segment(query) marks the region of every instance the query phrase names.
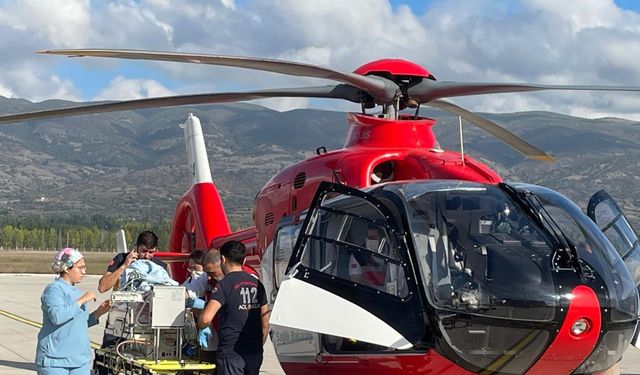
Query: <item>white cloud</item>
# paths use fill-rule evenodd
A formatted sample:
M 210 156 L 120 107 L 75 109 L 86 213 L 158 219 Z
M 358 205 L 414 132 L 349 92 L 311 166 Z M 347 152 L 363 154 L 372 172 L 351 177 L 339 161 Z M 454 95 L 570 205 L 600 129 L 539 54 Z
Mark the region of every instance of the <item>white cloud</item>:
M 310 99 L 298 98 L 274 98 L 270 99 L 266 99 L 256 100 L 251 103 L 259 105 L 278 111 L 282 112 L 300 108 L 308 108 L 310 103 Z
M 549 16 L 548 19 L 556 24 L 561 23 L 568 27 L 574 34 L 583 29 L 621 27 L 618 23 L 625 20 L 625 12 L 616 6 L 612 0 L 582 0 L 579 2 L 566 2 L 551 0 L 530 0 L 524 4 L 528 5 L 533 12 L 538 11 Z M 621 28 L 627 27 L 623 25 Z
M 227 8 L 232 10 L 236 10 L 236 5 L 234 0 L 221 0 L 222 4 Z
M 48 75 L 30 65 L 26 65 L 22 67 L 2 72 L 0 80 L 0 95 L 11 97 L 25 98 L 34 101 L 41 101 L 54 98 L 67 100 L 78 101 L 82 100 L 80 93 L 75 87 L 72 81 L 66 79 L 62 79 L 56 75 Z
M 0 24 L 11 27 L 19 31 L 29 31 L 30 36 L 49 41 L 53 47 L 64 47 L 86 43 L 92 36 L 90 4 L 88 0 L 66 0 L 62 1 L 48 0 L 25 0 L 20 2 L 10 1 L 3 1 L 0 13 Z
M 34 50 L 53 47 L 97 47 L 150 49 L 252 56 L 287 59 L 350 71 L 369 61 L 385 57 L 409 59 L 421 64 L 441 80 L 591 84 L 640 85 L 640 67 L 632 57 L 640 55 L 640 14 L 620 9 L 610 0 L 586 0 L 576 3 L 551 0 L 524 0 L 509 2 L 498 0 L 433 0 L 423 14 L 417 14 L 407 6 L 392 7 L 388 0 L 307 0 L 252 0 L 240 2 L 233 0 L 155 0 L 92 2 L 85 0 L 63 1 L 0 1 L 0 49 L 4 51 L 0 72 L 1 92 L 27 97 L 80 97 L 79 89 L 55 69 L 54 56 L 44 60 L 32 54 Z M 208 91 L 230 91 L 278 87 L 327 84 L 327 80 L 316 80 L 240 69 L 159 62 L 136 64 L 139 70 L 151 66 L 162 75 L 143 81 L 131 70 L 102 88 L 96 98 L 123 99 L 175 92 L 186 93 L 195 88 L 204 88 Z M 555 93 L 487 96 L 461 100 L 471 109 L 487 111 L 552 110 L 567 113 L 608 113 L 640 119 L 639 94 L 616 95 L 596 94 Z M 277 99 L 266 103 L 280 109 L 288 109 L 293 105 L 307 106 L 318 101 Z M 83 58 L 83 66 L 117 68 L 117 62 Z M 29 79 L 16 79 L 27 66 L 34 71 Z M 173 90 L 166 89 L 163 79 L 171 79 Z M 334 108 L 334 102 L 322 101 L 329 108 Z M 61 88 L 52 88 L 59 81 Z
M 92 100 L 124 100 L 139 99 L 153 97 L 159 97 L 175 95 L 175 93 L 168 89 L 158 82 L 153 80 L 139 79 L 128 79 L 120 76 L 112 80 L 107 87 L 99 92 Z
M 70 79 L 64 78 L 51 69 L 51 65 L 46 64 L 41 55 L 35 55 L 35 51 L 48 48 L 64 48 L 75 45 L 87 43 L 92 36 L 90 2 L 83 0 L 55 1 L 51 0 L 42 1 L 26 0 L 21 2 L 11 1 L 0 1 L 0 10 L 0 45 L 3 59 L 0 63 L 0 84 L 3 88 L 1 94 L 38 101 L 54 98 L 72 100 L 82 100 L 82 95 Z
M 12 89 L 0 83 L 0 96 L 2 96 L 10 98 L 14 98 L 15 96 L 15 94 Z
M 500 95 L 494 95 L 481 100 L 479 104 L 475 105 L 475 110 L 482 112 L 496 113 L 524 111 L 530 110 L 533 108 L 543 111 L 548 111 L 552 110 L 552 107 L 538 98 L 535 98 L 530 96 L 518 94 L 502 94 Z
M 312 63 L 318 65 L 326 66 L 330 65 L 332 52 L 332 49 L 328 47 L 315 47 L 311 46 L 295 50 L 286 51 L 278 56 L 278 59 L 284 60 L 295 61 L 303 63 Z

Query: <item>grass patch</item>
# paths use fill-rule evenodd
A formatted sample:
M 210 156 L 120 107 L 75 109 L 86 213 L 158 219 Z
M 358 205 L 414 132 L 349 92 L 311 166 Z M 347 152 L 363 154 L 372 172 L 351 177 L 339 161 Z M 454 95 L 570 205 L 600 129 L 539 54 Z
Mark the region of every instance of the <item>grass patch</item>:
M 51 267 L 51 263 L 52 259 L 57 252 L 37 251 L 12 251 L 2 250 L 0 253 L 1 260 L 0 265 L 0 273 L 39 273 L 52 274 Z M 87 274 L 102 275 L 106 270 L 108 264 L 115 255 L 115 253 L 105 252 L 83 252 L 87 269 Z

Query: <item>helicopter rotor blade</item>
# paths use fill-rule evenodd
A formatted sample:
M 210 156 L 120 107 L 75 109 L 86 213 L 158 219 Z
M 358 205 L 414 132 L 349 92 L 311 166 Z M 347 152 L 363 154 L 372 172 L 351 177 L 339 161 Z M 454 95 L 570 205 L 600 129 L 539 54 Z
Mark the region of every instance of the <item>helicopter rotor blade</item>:
M 60 50 L 48 50 L 40 51 L 38 53 L 64 55 L 71 57 L 98 57 L 165 61 L 214 65 L 235 67 L 279 73 L 288 75 L 328 79 L 354 86 L 366 92 L 382 104 L 392 102 L 400 93 L 399 87 L 395 82 L 381 77 L 367 76 L 348 72 L 344 72 L 314 65 L 281 60 L 234 56 L 184 53 L 155 51 L 107 49 L 64 49 Z
M 528 143 L 521 138 L 505 129 L 494 122 L 478 115 L 452 103 L 444 100 L 436 99 L 424 104 L 425 105 L 441 109 L 461 117 L 489 133 L 525 156 L 530 159 L 549 162 L 555 162 L 555 159 L 543 151 Z
M 408 96 L 423 104 L 436 99 L 451 97 L 503 93 L 528 92 L 550 90 L 596 91 L 640 92 L 640 87 L 634 86 L 608 86 L 586 85 L 556 85 L 534 84 L 520 83 L 522 84 L 498 83 L 465 82 L 445 81 L 424 80 L 408 89 Z
M 213 93 L 175 96 L 103 103 L 58 109 L 33 112 L 12 115 L 0 116 L 0 124 L 43 119 L 101 113 L 129 110 L 188 105 L 211 104 L 281 97 L 306 97 L 345 99 L 359 104 L 359 88 L 344 84 L 326 86 L 263 90 L 248 92 L 226 93 Z

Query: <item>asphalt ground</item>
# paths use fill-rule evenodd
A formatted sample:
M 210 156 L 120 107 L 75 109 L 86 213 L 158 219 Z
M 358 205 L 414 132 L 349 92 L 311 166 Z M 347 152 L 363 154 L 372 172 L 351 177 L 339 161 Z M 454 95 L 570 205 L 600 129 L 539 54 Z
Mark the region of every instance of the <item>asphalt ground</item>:
M 0 375 L 12 375 L 35 374 L 34 360 L 38 333 L 42 317 L 40 305 L 40 296 L 45 286 L 54 280 L 54 275 L 22 274 L 0 274 Z M 265 347 L 265 357 L 260 373 L 266 375 L 284 375 L 269 339 Z M 84 291 L 93 291 L 97 293 L 97 288 L 99 276 L 89 275 L 77 286 Z M 90 341 L 97 344 L 101 344 L 104 327 L 103 318 L 100 325 L 89 328 Z M 98 300 L 90 304 L 89 308 L 92 312 L 100 303 L 108 298 L 108 294 L 98 295 Z
M 34 359 L 38 332 L 42 317 L 40 306 L 40 295 L 45 286 L 55 278 L 51 275 L 19 274 L 0 274 L 0 375 L 19 375 L 35 373 Z M 640 350 L 630 347 L 625 354 L 620 365 L 621 374 L 630 375 L 640 375 Z M 280 375 L 284 373 L 279 365 L 272 346 L 268 340 L 265 350 L 265 355 L 260 374 L 271 375 Z M 77 286 L 83 290 L 97 292 L 98 276 L 85 276 L 83 282 Z M 104 325 L 100 324 L 89 329 L 91 341 L 98 344 L 101 342 Z M 107 298 L 109 294 L 99 295 L 98 301 L 91 304 L 90 311 Z

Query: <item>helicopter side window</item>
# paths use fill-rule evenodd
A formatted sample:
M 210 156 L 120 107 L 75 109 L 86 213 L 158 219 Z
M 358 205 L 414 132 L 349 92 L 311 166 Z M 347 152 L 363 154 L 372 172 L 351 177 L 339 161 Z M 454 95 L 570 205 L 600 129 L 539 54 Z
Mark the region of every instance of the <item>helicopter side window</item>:
M 633 285 L 620 281 L 628 279 L 620 275 L 621 272 L 629 272 L 625 268 L 621 258 L 617 256 L 616 252 L 611 246 L 607 246 L 597 239 L 603 235 L 596 230 L 589 232 L 587 225 L 596 226 L 593 222 L 587 219 L 583 221 L 575 220 L 581 216 L 571 216 L 567 209 L 553 202 L 548 201 L 546 196 L 541 198 L 545 208 L 553 218 L 569 241 L 574 245 L 578 255 L 583 275 L 588 280 L 600 279 L 607 285 L 612 286 L 607 289 L 612 295 L 611 301 L 612 305 L 611 316 L 614 321 L 622 321 L 635 320 L 636 316 L 626 313 L 634 310 Z
M 276 236 L 274 252 L 275 276 L 275 283 L 277 288 L 279 288 L 280 284 L 283 280 L 297 238 L 301 227 L 301 223 L 294 225 L 290 225 L 280 228 Z
M 623 258 L 633 250 L 634 246 L 638 244 L 638 239 L 624 215 L 617 215 L 616 213 L 617 209 L 613 206 L 611 202 L 605 201 L 597 205 L 595 215 L 604 226 L 600 228 L 608 239 Z
M 363 200 L 354 198 L 341 200 L 339 205 L 320 208 L 301 259 L 303 265 L 350 282 L 372 288 L 393 295 L 403 297 L 408 293 L 403 268 L 392 237 L 384 224 L 384 217 L 373 205 Z

